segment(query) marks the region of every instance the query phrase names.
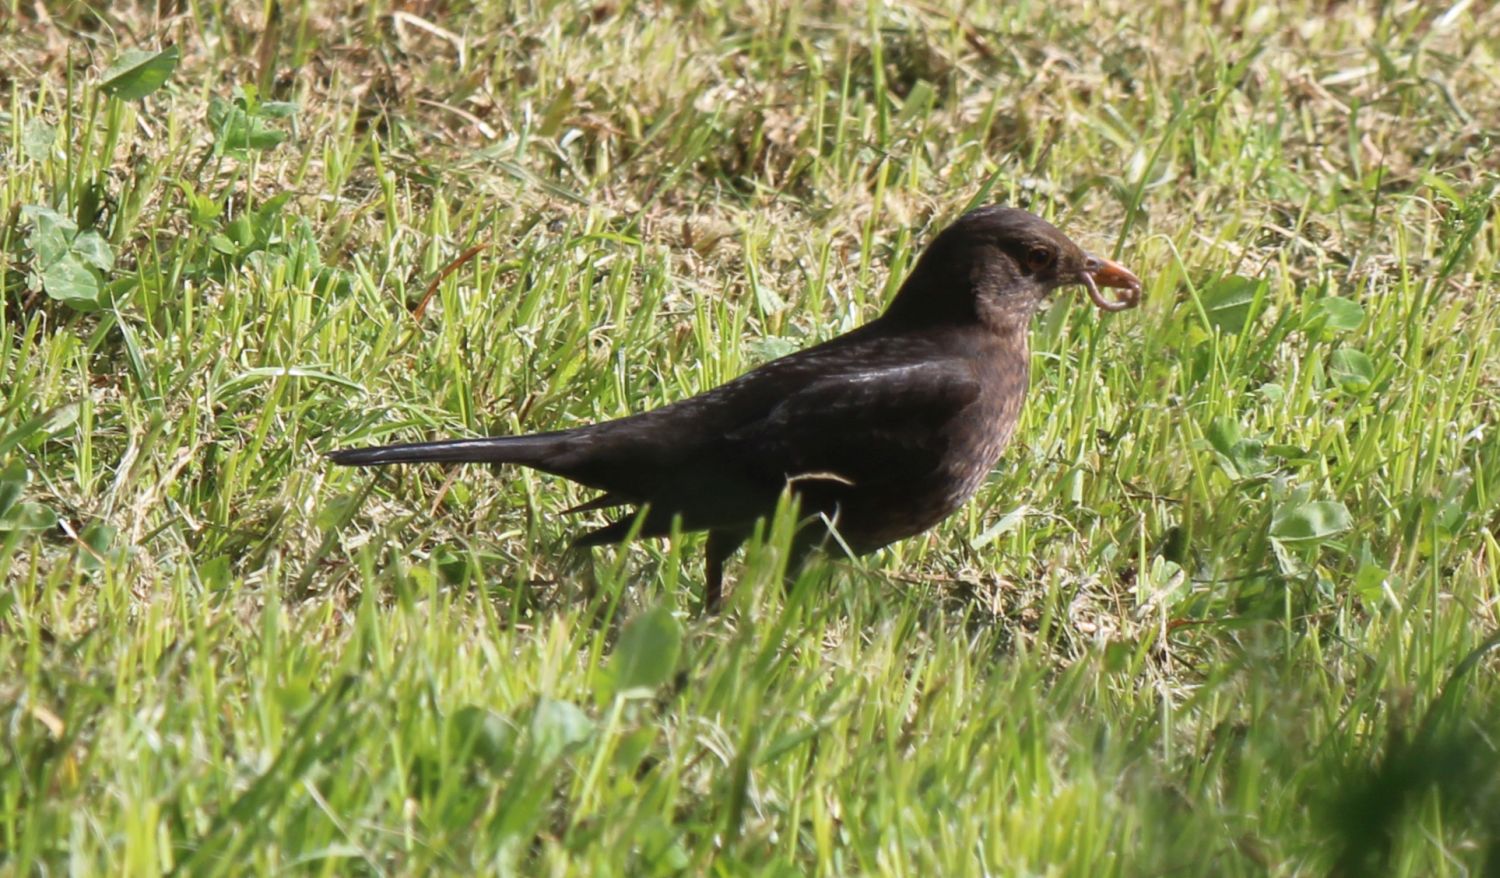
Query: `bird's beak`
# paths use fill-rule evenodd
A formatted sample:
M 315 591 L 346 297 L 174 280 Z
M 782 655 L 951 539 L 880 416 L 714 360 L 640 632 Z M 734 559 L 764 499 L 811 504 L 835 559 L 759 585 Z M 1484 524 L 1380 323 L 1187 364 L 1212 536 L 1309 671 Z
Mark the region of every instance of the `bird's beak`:
M 1086 254 L 1085 264 L 1080 276 L 1080 281 L 1087 289 L 1091 300 L 1101 310 L 1115 312 L 1134 307 L 1139 304 L 1142 286 L 1140 280 L 1125 267 L 1108 259 Z M 1124 291 L 1120 297 L 1112 300 L 1104 298 L 1099 291 L 1100 286 L 1120 289 Z

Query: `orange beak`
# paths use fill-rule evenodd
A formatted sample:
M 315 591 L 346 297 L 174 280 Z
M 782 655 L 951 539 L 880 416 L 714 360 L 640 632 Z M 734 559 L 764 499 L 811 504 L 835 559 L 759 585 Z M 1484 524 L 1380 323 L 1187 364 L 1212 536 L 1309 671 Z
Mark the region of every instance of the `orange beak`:
M 1117 312 L 1139 305 L 1142 287 L 1140 279 L 1123 266 L 1105 258 L 1087 255 L 1084 269 L 1080 277 L 1093 303 L 1103 311 Z M 1117 288 L 1125 292 L 1117 299 L 1106 299 L 1100 294 L 1099 287 Z

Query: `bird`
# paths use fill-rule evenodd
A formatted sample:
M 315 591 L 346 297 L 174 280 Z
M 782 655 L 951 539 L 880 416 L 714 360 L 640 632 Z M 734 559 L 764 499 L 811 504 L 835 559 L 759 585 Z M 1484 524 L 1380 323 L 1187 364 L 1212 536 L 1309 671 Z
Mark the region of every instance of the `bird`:
M 882 314 L 852 331 L 774 360 L 698 395 L 626 417 L 549 432 L 336 449 L 326 455 L 334 464 L 361 467 L 425 462 L 513 464 L 560 476 L 602 493 L 566 513 L 635 508 L 572 541 L 577 548 L 619 543 L 635 532 L 640 538 L 706 530 L 704 610 L 716 614 L 722 601 L 725 564 L 791 490 L 805 519 L 793 542 L 790 571 L 810 552 L 833 542 L 860 556 L 930 529 L 960 508 L 994 468 L 1016 427 L 1029 384 L 1029 323 L 1056 289 L 1080 284 L 1099 309 L 1112 312 L 1136 306 L 1141 298 L 1142 281 L 1116 261 L 1087 253 L 1050 222 L 1019 208 L 990 204 L 967 212 L 932 238 Z M 1099 288 L 1116 288 L 1118 297 L 1104 297 Z

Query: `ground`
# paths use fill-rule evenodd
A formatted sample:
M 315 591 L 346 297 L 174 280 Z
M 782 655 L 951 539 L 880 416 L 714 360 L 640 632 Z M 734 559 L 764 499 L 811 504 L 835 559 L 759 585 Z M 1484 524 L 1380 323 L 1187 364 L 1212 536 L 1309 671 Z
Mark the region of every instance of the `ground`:
M 0 872 L 389 874 L 1500 875 L 1500 663 L 1487 649 L 1500 623 L 1500 433 L 1496 433 L 1500 12 L 1485 3 L 752 3 L 29 3 L 0 3 L 0 495 Z M 1015 442 L 973 502 L 938 529 L 866 559 L 816 565 L 783 592 L 786 514 L 734 565 L 727 613 L 702 617 L 698 535 L 581 556 L 565 549 L 583 523 L 558 514 L 589 494 L 543 474 L 476 467 L 341 471 L 320 457 L 339 445 L 547 429 L 621 415 L 683 397 L 874 316 L 932 233 L 973 204 L 1024 205 L 1145 278 L 1143 307 L 1109 316 L 1065 295 L 1034 324 L 1032 393 Z

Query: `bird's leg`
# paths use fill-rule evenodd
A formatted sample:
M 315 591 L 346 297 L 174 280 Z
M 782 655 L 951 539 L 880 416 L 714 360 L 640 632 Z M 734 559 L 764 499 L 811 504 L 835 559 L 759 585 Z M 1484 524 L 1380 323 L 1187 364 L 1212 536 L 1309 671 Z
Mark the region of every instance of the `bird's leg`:
M 816 552 L 829 551 L 840 556 L 848 554 L 842 540 L 836 536 L 837 507 L 832 516 L 820 514 L 805 519 L 792 540 L 783 579 L 783 586 L 786 596 L 790 596 L 810 558 Z
M 724 564 L 725 558 L 717 554 L 713 545 L 715 538 L 711 532 L 708 538 L 709 545 L 706 549 L 705 556 L 705 595 L 704 608 L 706 613 L 710 615 L 718 615 L 721 601 Z
M 726 531 L 712 530 L 708 532 L 705 549 L 705 601 L 704 606 L 706 614 L 715 615 L 719 612 L 722 598 L 724 563 L 738 548 L 744 540 L 745 536 Z

